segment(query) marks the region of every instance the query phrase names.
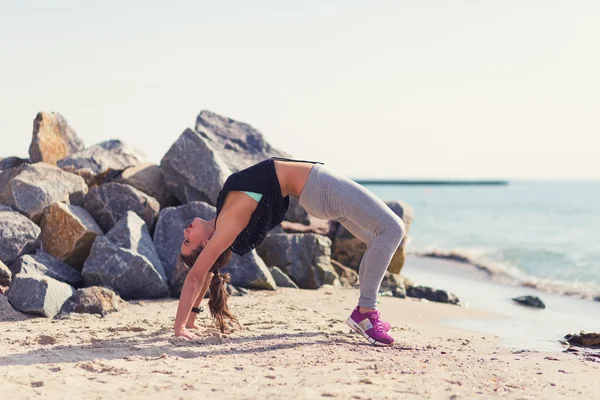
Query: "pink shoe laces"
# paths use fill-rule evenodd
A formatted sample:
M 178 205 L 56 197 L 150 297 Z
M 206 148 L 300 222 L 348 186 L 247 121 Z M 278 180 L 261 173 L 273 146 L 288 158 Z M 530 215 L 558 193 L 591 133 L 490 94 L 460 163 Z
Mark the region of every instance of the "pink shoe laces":
M 378 310 L 375 310 L 375 311 L 368 313 L 371 314 L 373 323 L 374 323 L 374 327 L 377 331 L 382 332 L 384 332 L 384 327 L 382 322 L 380 318 L 380 314 Z

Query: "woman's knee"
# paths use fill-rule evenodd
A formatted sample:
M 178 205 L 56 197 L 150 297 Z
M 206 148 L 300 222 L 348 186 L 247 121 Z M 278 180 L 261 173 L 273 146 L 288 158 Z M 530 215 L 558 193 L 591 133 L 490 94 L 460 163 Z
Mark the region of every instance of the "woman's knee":
M 389 237 L 394 239 L 397 243 L 398 246 L 404 237 L 406 233 L 406 228 L 404 223 L 402 219 L 394 214 L 390 219 L 386 227 L 386 233 Z

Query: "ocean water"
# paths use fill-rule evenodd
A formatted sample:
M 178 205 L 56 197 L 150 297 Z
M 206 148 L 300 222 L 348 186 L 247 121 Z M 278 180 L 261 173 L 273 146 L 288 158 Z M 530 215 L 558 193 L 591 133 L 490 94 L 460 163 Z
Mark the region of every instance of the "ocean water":
M 600 182 L 566 181 L 515 181 L 506 186 L 418 186 L 365 184 L 364 186 L 383 200 L 401 200 L 413 207 L 414 219 L 410 227 L 407 248 L 408 252 L 451 251 L 463 255 L 499 273 L 510 276 L 517 280 L 551 285 L 579 293 L 600 293 Z

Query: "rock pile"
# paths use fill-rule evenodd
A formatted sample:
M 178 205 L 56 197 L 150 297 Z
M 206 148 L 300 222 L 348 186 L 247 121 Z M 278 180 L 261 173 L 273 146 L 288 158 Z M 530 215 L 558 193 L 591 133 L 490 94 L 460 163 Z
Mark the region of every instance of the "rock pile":
M 184 130 L 167 151 L 159 165 L 148 163 L 143 154 L 119 140 L 111 140 L 86 147 L 74 129 L 61 114 L 41 112 L 35 117 L 28 159 L 10 157 L 0 160 L 0 293 L 7 291 L 7 298 L 14 309 L 25 313 L 53 318 L 59 313 L 82 312 L 104 315 L 116 311 L 126 303 L 122 300 L 148 299 L 179 295 L 187 273 L 174 272 L 185 226 L 195 217 L 210 219 L 216 217 L 215 203 L 224 182 L 230 174 L 273 156 L 294 158 L 287 153 L 272 147 L 253 126 L 203 110 L 198 116 L 195 128 Z M 358 286 L 357 269 L 366 246 L 337 223 L 314 219 L 292 198 L 282 226 L 274 228 L 258 248 L 243 257 L 233 254 L 231 262 L 222 270 L 231 274 L 230 294 L 240 295 L 251 289 L 275 290 L 278 286 L 311 289 L 327 285 Z M 394 258 L 382 289 L 403 298 L 408 290 L 398 274 L 404 262 L 404 241 Z M 412 218 L 412 208 L 401 202 L 388 202 L 388 206 L 409 225 Z

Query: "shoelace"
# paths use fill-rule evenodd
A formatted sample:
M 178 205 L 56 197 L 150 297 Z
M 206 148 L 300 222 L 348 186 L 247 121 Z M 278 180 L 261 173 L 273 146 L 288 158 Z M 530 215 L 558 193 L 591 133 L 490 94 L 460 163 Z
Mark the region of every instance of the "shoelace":
M 374 327 L 377 331 L 382 332 L 384 331 L 384 329 L 382 321 L 380 320 L 380 316 L 379 311 L 376 310 L 376 311 L 372 313 L 373 317 L 372 316 L 372 320 L 374 323 Z

